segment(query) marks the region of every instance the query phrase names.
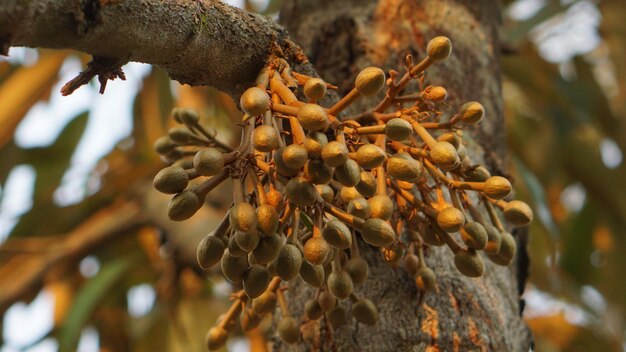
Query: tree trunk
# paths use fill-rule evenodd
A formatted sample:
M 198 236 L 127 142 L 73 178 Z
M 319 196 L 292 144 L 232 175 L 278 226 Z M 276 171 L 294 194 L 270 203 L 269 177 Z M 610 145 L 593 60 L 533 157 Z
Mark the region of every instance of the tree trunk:
M 450 58 L 427 71 L 427 83 L 446 87 L 449 94 L 447 102 L 453 109 L 470 100 L 480 101 L 486 109 L 486 117 L 467 142 L 473 159 L 480 161 L 481 157 L 493 174 L 503 174 L 505 169 L 505 144 L 499 58 L 498 30 L 501 20 L 498 2 L 491 0 L 457 0 L 435 1 L 395 0 L 353 0 L 349 1 L 317 0 L 286 1 L 279 18 L 292 37 L 303 49 L 322 78 L 339 86 L 340 95 L 350 89 L 359 70 L 370 65 L 399 70 L 403 67 L 406 53 L 410 53 L 417 59 L 424 58 L 427 41 L 438 34 L 451 38 L 454 50 Z M 485 274 L 479 279 L 464 278 L 455 268 L 451 251 L 446 247 L 431 247 L 426 253 L 426 262 L 437 273 L 438 291 L 425 293 L 423 305 L 417 305 L 420 298 L 413 279 L 403 268 L 393 268 L 381 259 L 380 252 L 372 247 L 361 246 L 360 251 L 370 265 L 370 278 L 356 289 L 357 295 L 370 298 L 378 307 L 380 319 L 375 326 L 365 326 L 354 321 L 333 332 L 331 342 L 328 334 L 319 336 L 322 346 L 343 351 L 528 351 L 532 339 L 520 316 L 520 302 L 515 270 L 511 267 L 500 267 L 485 259 Z M 303 304 L 315 292 L 296 282 L 290 289 L 290 308 L 302 314 Z M 374 106 L 375 100 L 363 100 L 352 109 Z M 292 349 L 276 339 L 274 349 L 288 351 Z M 310 346 L 298 350 L 310 350 Z

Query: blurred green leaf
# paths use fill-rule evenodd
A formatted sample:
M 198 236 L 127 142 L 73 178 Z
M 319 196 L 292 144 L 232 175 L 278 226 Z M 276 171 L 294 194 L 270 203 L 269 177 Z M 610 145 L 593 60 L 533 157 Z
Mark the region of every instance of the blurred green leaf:
M 59 351 L 63 352 L 68 351 L 75 351 L 83 328 L 91 317 L 94 311 L 111 290 L 115 289 L 116 284 L 122 279 L 132 267 L 137 260 L 135 256 L 126 256 L 114 260 L 103 265 L 99 273 L 85 284 L 76 295 L 75 301 L 67 315 L 59 331 Z

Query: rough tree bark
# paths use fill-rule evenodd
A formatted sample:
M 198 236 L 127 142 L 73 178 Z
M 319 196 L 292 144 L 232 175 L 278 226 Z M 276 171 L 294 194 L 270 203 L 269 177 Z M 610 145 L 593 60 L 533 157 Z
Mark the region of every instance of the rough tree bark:
M 505 174 L 505 152 L 497 34 L 501 19 L 497 0 L 343 0 L 286 0 L 280 18 L 296 43 L 301 46 L 321 77 L 338 85 L 343 92 L 347 91 L 359 69 L 372 64 L 400 70 L 407 52 L 421 59 L 428 40 L 437 35 L 445 35 L 451 38 L 455 49 L 450 59 L 428 70 L 427 79 L 430 83 L 445 86 L 449 93 L 448 102 L 453 108 L 468 100 L 481 101 L 487 112 L 487 118 L 472 135 L 468 148 L 478 162 L 482 158 L 493 174 Z M 186 1 L 135 0 L 119 1 L 88 0 L 4 0 L 0 6 L 0 44 L 4 52 L 8 46 L 23 46 L 75 49 L 119 62 L 138 61 L 161 66 L 180 82 L 195 85 L 208 84 L 236 95 L 251 82 L 269 54 L 280 48 L 292 55 L 299 52 L 282 28 L 259 16 L 250 15 L 212 0 Z M 391 267 L 383 262 L 378 252 L 362 246 L 361 250 L 370 264 L 371 276 L 356 292 L 373 300 L 379 308 L 380 320 L 376 326 L 368 327 L 350 324 L 334 332 L 334 344 L 340 351 L 528 351 L 531 337 L 520 317 L 519 291 L 515 269 L 498 267 L 486 260 L 485 275 L 479 279 L 465 278 L 455 268 L 448 248 L 433 248 L 427 251 L 427 261 L 438 277 L 437 293 L 427 293 L 422 306 L 417 305 L 419 295 L 412 279 L 403 269 Z M 290 292 L 292 309 L 298 312 L 313 292 L 295 283 Z M 275 350 L 294 350 L 277 340 L 274 346 Z M 363 105 L 371 106 L 372 102 L 362 101 Z M 296 350 L 308 350 L 307 345 Z

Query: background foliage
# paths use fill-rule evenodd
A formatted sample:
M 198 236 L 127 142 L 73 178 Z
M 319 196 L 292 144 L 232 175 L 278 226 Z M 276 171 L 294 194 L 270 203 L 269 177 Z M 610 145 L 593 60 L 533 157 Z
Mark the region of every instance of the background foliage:
M 237 145 L 239 114 L 231 99 L 207 87 L 193 88 L 172 83 L 161 70 L 145 66 L 126 74 L 138 82 L 110 83 L 106 94 L 121 90 L 132 102 L 132 126 L 125 137 L 107 143 L 112 146 L 94 165 L 81 165 L 80 153 L 97 141 L 85 137 L 100 100 L 89 94 L 72 118 L 56 123 L 64 126 L 52 141 L 35 146 L 23 141 L 51 122 L 33 123 L 36 115 L 55 120 L 54 100 L 59 98 L 58 89 L 69 68 L 76 69 L 76 59 L 84 63 L 88 58 L 70 52 L 22 51 L 22 58 L 0 61 L 0 258 L 0 312 L 3 316 L 2 352 L 50 347 L 66 351 L 95 346 L 111 351 L 194 351 L 204 347 L 199 342 L 226 303 L 229 288 L 217 274 L 209 273 L 210 281 L 195 265 L 195 245 L 222 216 L 229 197 L 228 187 L 213 193 L 203 214 L 181 224 L 165 219 L 166 198 L 151 190 L 151 178 L 162 165 L 151 144 L 168 130 L 168 112 L 175 106 L 191 107 L 199 111 L 206 125 L 214 128 L 221 140 Z M 626 351 L 625 327 L 626 315 L 626 237 L 626 163 L 622 162 L 626 146 L 626 30 L 626 3 L 622 0 L 583 1 L 523 0 L 506 2 L 503 63 L 506 129 L 510 150 L 509 169 L 520 198 L 532 204 L 538 218 L 531 227 L 529 240 L 530 276 L 526 291 L 526 319 L 535 336 L 537 351 Z M 242 340 L 231 342 L 230 347 L 242 346 L 263 352 L 263 326 Z M 243 5 L 252 11 L 275 14 L 280 2 L 273 0 L 266 4 L 248 1 Z M 107 107 L 111 126 L 125 123 L 118 107 Z M 26 316 L 31 308 L 30 322 L 20 323 L 20 314 Z M 21 329 L 31 332 L 26 338 Z

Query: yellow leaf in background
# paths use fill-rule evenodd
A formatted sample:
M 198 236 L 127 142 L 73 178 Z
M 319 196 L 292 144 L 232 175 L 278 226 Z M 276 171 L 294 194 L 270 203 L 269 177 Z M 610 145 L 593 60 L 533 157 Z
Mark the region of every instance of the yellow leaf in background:
M 43 53 L 38 62 L 34 65 L 30 67 L 21 67 L 8 77 L 0 87 L 0 127 L 0 147 L 6 144 L 11 138 L 15 129 L 28 110 L 38 101 L 43 97 L 47 95 L 51 88 L 57 81 L 58 71 L 68 54 L 67 52 Z
M 614 243 L 612 234 L 610 228 L 603 224 L 601 224 L 596 226 L 595 230 L 594 230 L 592 239 L 594 248 L 601 252 L 607 252 L 614 248 Z
M 561 350 L 569 345 L 570 343 L 579 333 L 580 328 L 567 321 L 563 312 L 562 312 L 553 315 L 527 319 L 526 322 L 532 331 L 533 335 L 542 339 L 549 341 Z

